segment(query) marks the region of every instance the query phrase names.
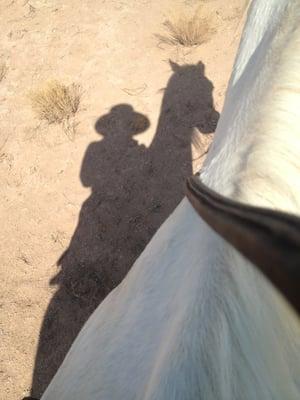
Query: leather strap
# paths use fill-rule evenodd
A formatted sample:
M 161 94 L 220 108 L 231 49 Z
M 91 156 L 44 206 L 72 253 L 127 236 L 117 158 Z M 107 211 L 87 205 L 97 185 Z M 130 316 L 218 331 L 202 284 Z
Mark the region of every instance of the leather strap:
M 217 233 L 222 237 L 258 268 L 286 298 L 300 315 L 300 218 L 290 214 L 278 211 L 243 204 L 223 196 L 210 189 L 201 181 L 200 176 L 196 175 L 186 180 L 186 195 L 193 207 L 204 221 Z

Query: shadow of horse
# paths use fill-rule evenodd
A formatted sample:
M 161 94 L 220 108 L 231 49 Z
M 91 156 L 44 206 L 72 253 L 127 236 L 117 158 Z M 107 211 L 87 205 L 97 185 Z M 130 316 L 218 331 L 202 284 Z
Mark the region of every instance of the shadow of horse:
M 91 143 L 87 148 L 81 168 L 80 178 L 83 186 L 91 188 L 91 194 L 82 206 L 77 227 L 68 247 L 58 262 L 60 270 L 50 283 L 57 286 L 57 290 L 52 299 L 45 314 L 41 330 L 32 383 L 31 396 L 40 396 L 48 385 L 85 321 L 109 292 L 119 284 L 158 228 L 171 213 L 183 197 L 184 179 L 192 173 L 191 150 L 191 139 L 194 127 L 204 134 L 214 132 L 219 115 L 214 108 L 212 95 L 213 85 L 205 76 L 205 69 L 203 63 L 180 66 L 170 61 L 172 74 L 165 89 L 156 133 L 149 149 L 137 143 L 132 136 L 143 132 L 149 127 L 150 123 L 147 117 L 137 112 L 129 104 L 120 104 L 112 107 L 109 113 L 99 118 L 95 125 L 95 129 L 104 139 Z

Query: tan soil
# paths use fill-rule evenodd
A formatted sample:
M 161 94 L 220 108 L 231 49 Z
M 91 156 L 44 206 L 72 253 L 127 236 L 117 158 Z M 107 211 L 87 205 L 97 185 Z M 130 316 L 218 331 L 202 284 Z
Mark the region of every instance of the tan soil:
M 240 33 L 243 13 L 242 0 L 179 1 L 169 0 L 63 0 L 1 0 L 0 5 L 0 59 L 8 68 L 0 84 L 0 186 L 1 194 L 0 336 L 0 400 L 14 400 L 30 394 L 39 397 L 45 389 L 82 325 L 99 303 L 121 280 L 157 229 L 183 197 L 184 178 L 200 167 L 221 110 L 225 91 Z M 54 77 L 67 84 L 79 83 L 83 90 L 80 109 L 74 120 L 75 136 L 67 135 L 61 125 L 50 125 L 35 118 L 27 96 L 29 90 Z M 203 15 L 211 20 L 215 32 L 210 40 L 198 47 L 187 48 L 160 43 L 155 34 L 163 33 L 162 24 L 174 10 L 191 11 L 201 4 Z

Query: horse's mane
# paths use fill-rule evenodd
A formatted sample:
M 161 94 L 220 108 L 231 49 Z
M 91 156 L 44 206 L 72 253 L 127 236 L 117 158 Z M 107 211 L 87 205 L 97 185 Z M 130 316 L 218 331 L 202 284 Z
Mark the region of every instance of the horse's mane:
M 273 0 L 265 4 L 265 14 L 261 12 L 262 21 L 268 16 L 270 23 L 258 24 L 255 13 L 250 18 L 246 26 L 230 83 L 224 108 L 217 130 L 212 148 L 208 155 L 203 171 L 203 176 L 213 188 L 236 199 L 256 205 L 275 208 L 300 214 L 300 182 L 299 178 L 300 162 L 300 126 L 299 122 L 300 94 L 300 3 L 296 1 L 287 4 Z M 273 15 L 268 13 L 268 8 L 272 6 L 272 2 L 279 4 Z

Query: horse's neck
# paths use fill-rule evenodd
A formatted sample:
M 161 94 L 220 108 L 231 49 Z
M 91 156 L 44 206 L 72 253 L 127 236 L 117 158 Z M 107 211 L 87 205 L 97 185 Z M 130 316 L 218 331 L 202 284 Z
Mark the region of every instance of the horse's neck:
M 299 180 L 300 160 L 300 131 L 298 116 L 300 105 L 300 28 L 298 27 L 300 18 L 300 4 L 297 0 L 288 2 L 273 0 L 268 2 L 262 1 L 255 1 L 245 30 L 228 89 L 227 97 L 211 150 L 208 155 L 202 174 L 204 181 L 217 191 L 245 202 L 300 213 L 300 184 Z

